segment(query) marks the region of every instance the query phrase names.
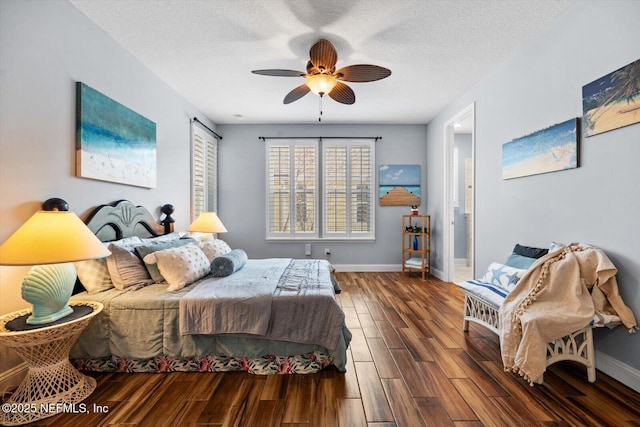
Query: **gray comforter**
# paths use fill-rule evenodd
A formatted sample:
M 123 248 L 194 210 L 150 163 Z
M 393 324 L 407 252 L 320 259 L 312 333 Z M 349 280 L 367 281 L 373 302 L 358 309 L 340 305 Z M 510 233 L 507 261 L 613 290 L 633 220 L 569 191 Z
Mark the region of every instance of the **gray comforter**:
M 270 339 L 309 344 L 319 344 L 334 351 L 345 320 L 344 314 L 335 300 L 334 289 L 330 276 L 330 266 L 326 260 L 263 259 L 255 260 L 230 276 L 202 281 L 180 300 L 180 330 L 182 334 L 251 334 Z

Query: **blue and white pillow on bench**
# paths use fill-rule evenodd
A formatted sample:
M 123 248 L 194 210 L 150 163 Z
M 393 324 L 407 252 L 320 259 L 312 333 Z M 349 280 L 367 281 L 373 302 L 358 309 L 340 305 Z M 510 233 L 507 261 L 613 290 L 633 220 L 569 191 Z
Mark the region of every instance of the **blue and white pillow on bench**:
M 512 267 L 495 262 L 490 264 L 486 273 L 479 281 L 490 284 L 501 288 L 510 293 L 515 287 L 521 278 L 523 277 L 527 270 Z

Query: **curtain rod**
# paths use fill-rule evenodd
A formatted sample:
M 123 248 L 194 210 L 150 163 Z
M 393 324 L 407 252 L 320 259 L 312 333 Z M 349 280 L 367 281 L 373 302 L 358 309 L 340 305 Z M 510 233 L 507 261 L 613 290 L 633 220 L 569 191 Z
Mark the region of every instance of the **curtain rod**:
M 285 137 L 279 136 L 271 137 L 259 136 L 258 138 L 263 141 L 265 141 L 268 139 L 373 139 L 377 142 L 383 138 L 381 136 L 371 137 L 339 137 L 335 136 L 323 137 L 324 136 L 312 137 L 307 136 L 301 137 Z
M 218 140 L 222 140 L 223 138 L 223 137 L 210 128 L 205 124 L 198 119 L 197 117 L 193 117 L 193 122 L 197 122 L 200 124 L 212 133 Z

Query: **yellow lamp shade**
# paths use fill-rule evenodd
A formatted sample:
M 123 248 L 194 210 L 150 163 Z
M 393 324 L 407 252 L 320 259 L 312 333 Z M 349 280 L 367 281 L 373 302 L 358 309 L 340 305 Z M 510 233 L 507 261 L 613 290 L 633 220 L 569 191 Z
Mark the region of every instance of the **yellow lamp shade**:
M 12 235 L 0 247 L 0 265 L 26 265 L 49 264 L 78 261 L 106 257 L 111 253 L 79 218 L 75 213 L 68 211 L 38 211 L 30 218 Z
M 215 212 L 202 212 L 198 217 L 193 223 L 192 222 L 186 230 L 190 232 L 213 233 L 220 233 L 227 232 L 227 230 Z
M 39 325 L 53 322 L 72 313 L 73 309 L 69 306 L 68 301 L 72 293 L 76 279 L 76 271 L 72 262 L 106 257 L 111 253 L 103 244 L 72 211 L 38 211 L 0 246 L 0 265 L 33 265 L 22 282 L 21 292 L 23 299 L 33 305 L 32 314 L 26 320 L 27 324 Z
M 334 76 L 326 74 L 317 74 L 308 76 L 305 83 L 312 92 L 319 95 L 322 95 L 330 93 L 332 89 L 337 85 L 337 80 Z

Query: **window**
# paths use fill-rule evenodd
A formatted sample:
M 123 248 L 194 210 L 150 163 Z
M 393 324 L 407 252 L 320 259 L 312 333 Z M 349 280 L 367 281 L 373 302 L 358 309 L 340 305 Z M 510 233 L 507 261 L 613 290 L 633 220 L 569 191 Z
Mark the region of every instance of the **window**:
M 212 134 L 193 123 L 192 126 L 192 220 L 198 217 L 200 213 L 204 212 L 217 210 L 217 141 Z
M 267 239 L 302 239 L 319 238 L 334 239 L 374 239 L 374 169 L 374 141 L 352 139 L 298 140 L 267 140 Z

